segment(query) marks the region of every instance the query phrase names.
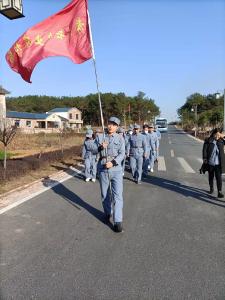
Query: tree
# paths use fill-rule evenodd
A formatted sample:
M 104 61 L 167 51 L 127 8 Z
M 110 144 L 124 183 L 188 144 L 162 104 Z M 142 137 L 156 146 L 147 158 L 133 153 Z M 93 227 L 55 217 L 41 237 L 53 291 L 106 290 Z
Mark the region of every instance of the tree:
M 191 112 L 192 108 L 197 108 L 197 125 L 201 127 L 203 131 L 208 127 L 222 126 L 223 116 L 223 98 L 216 99 L 215 94 L 210 94 L 205 96 L 198 93 L 195 93 L 187 97 L 185 104 L 178 109 L 178 114 L 182 122 L 184 128 L 190 127 L 189 129 L 195 125 L 196 125 L 195 114 Z
M 211 115 L 210 117 L 210 121 L 212 125 L 213 123 L 213 126 L 218 127 L 222 127 L 223 117 L 223 112 L 220 110 L 214 110 Z
M 14 98 L 12 97 L 8 97 L 6 102 L 7 110 L 29 112 L 43 113 L 57 107 L 76 107 L 82 111 L 82 117 L 85 125 L 86 124 L 96 125 L 101 126 L 101 120 L 99 110 L 98 94 L 90 94 L 83 97 L 82 96 L 74 97 L 56 97 L 32 95 Z M 101 95 L 103 112 L 105 123 L 111 115 L 116 115 L 125 123 L 144 121 L 151 115 L 152 119 L 153 117 L 159 115 L 159 108 L 152 99 L 146 97 L 144 92 L 139 91 L 135 97 L 126 96 L 125 94 L 121 92 L 116 94 L 112 93 L 102 93 Z M 146 114 L 150 110 L 150 115 Z
M 4 176 L 3 174 L 4 180 L 6 176 L 7 162 L 7 148 L 15 136 L 17 132 L 17 127 L 7 120 L 5 119 L 1 119 L 0 124 L 0 142 L 2 142 L 4 146 L 4 158 L 3 162 Z

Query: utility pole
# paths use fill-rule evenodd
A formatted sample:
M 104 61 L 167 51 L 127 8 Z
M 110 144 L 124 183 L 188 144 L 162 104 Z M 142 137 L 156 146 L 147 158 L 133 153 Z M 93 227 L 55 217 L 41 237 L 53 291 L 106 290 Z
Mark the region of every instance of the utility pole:
M 198 122 L 198 118 L 197 111 L 198 105 L 197 104 L 194 106 L 195 110 L 195 138 L 197 135 L 197 130 Z
M 197 110 L 198 108 L 198 104 L 193 105 L 193 108 L 191 109 L 194 113 L 195 115 L 195 138 L 197 136 L 197 132 L 198 120 Z
M 223 127 L 223 131 L 225 131 L 225 88 L 224 90 L 224 114 Z
M 223 124 L 223 131 L 225 131 L 225 89 L 223 90 L 224 96 L 224 107 L 223 105 L 224 109 Z M 223 91 L 219 92 L 218 92 L 214 94 L 217 100 L 218 99 L 221 97 L 221 92 Z
M 124 125 L 126 131 L 126 110 L 124 108 Z
M 129 115 L 129 122 L 131 122 L 131 109 L 130 102 L 128 107 Z

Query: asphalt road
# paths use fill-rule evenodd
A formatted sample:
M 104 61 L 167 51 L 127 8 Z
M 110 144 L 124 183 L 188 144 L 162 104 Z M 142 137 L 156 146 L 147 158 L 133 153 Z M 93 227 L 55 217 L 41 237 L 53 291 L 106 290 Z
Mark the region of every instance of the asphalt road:
M 127 171 L 124 181 L 124 234 L 114 233 L 110 227 L 104 224 L 104 218 L 102 210 L 98 183 L 86 183 L 77 176 L 1 215 L 0 233 L 1 237 L 1 294 L 0 299 L 33 299 L 47 300 L 88 299 L 180 299 L 225 299 L 225 202 L 207 194 L 207 177 L 199 173 L 202 144 L 170 126 L 169 132 L 162 136 L 159 165 L 155 167 L 155 172 L 145 179 L 142 185 L 137 185 L 129 180 L 130 175 Z

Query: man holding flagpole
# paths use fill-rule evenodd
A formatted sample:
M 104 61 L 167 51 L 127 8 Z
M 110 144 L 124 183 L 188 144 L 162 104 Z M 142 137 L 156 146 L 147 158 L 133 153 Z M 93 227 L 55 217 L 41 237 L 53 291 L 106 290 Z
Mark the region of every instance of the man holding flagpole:
M 114 227 L 114 232 L 122 232 L 123 230 L 122 224 L 123 216 L 123 175 L 122 162 L 124 158 L 125 154 L 125 143 L 123 138 L 117 132 L 118 128 L 120 124 L 120 120 L 116 117 L 110 117 L 108 123 L 108 132 L 109 133 L 105 134 L 103 143 L 98 147 L 100 154 L 100 160 L 98 166 L 99 177 L 101 192 L 102 201 L 103 207 L 106 217 L 108 223 L 113 215 Z
M 11 69 L 20 74 L 25 81 L 31 83 L 31 75 L 36 65 L 42 60 L 48 57 L 55 56 L 64 56 L 69 58 L 75 63 L 80 64 L 92 58 L 95 74 L 99 101 L 99 105 L 102 128 L 104 133 L 104 121 L 97 72 L 94 47 L 93 43 L 90 20 L 88 9 L 87 0 L 72 0 L 67 6 L 57 13 L 32 27 L 19 37 L 6 54 L 6 59 Z M 125 147 L 123 138 L 116 133 L 121 121 L 115 117 L 109 118 L 108 135 L 103 134 L 103 141 L 100 147 L 95 150 L 101 152 L 100 163 L 100 182 L 101 192 L 104 210 L 108 221 L 113 213 L 114 225 L 115 232 L 122 232 L 123 186 L 122 165 L 121 163 L 125 155 Z

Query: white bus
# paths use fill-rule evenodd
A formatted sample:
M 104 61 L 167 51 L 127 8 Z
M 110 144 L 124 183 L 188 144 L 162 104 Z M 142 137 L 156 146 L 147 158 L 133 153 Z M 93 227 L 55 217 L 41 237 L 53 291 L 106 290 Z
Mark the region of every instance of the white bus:
M 167 132 L 168 130 L 168 128 L 167 119 L 163 118 L 158 118 L 155 120 L 155 124 L 160 132 Z

